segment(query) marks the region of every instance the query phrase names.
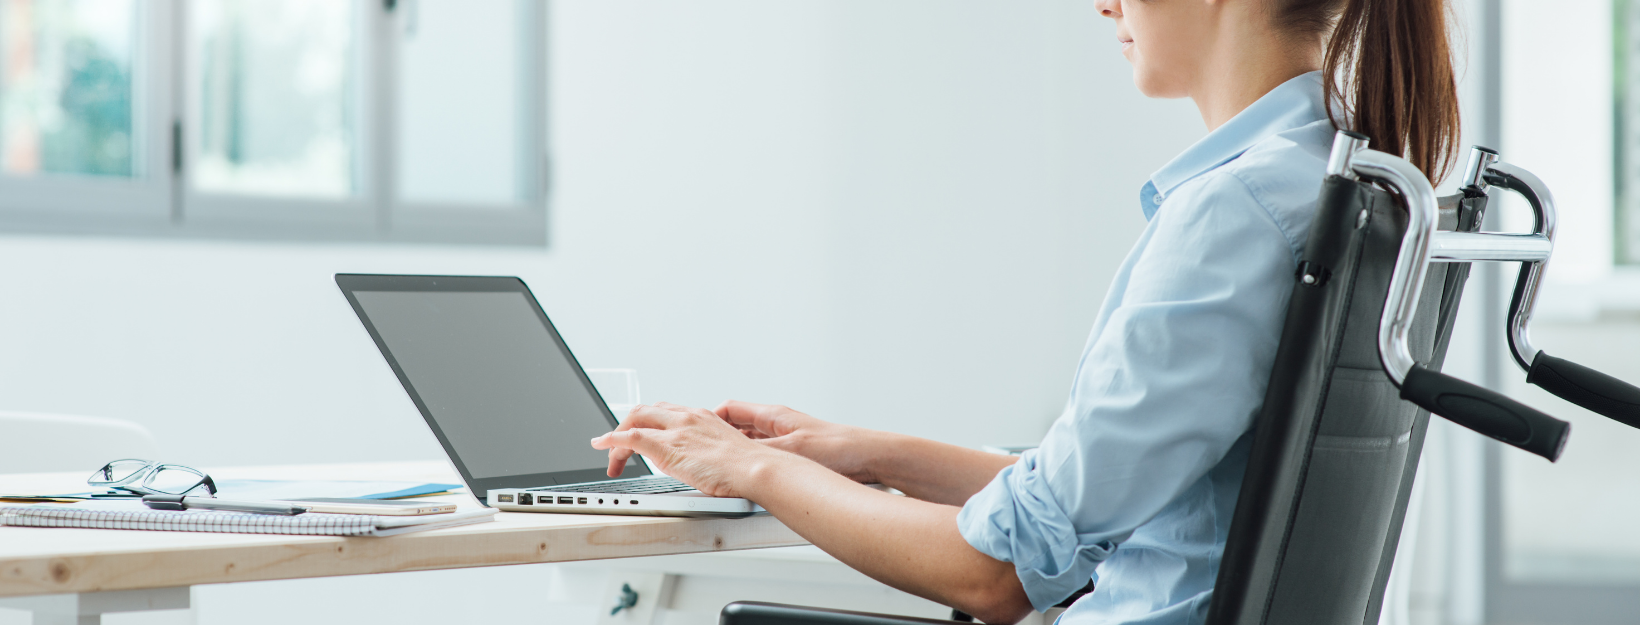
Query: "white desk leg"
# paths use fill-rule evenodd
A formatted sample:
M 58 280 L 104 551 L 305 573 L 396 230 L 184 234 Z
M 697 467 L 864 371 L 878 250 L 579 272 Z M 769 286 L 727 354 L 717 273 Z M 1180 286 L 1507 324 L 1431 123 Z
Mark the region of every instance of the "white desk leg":
M 191 587 L 184 587 L 52 595 L 0 599 L 0 607 L 32 611 L 34 625 L 100 625 L 102 615 L 106 613 L 163 610 L 191 610 Z

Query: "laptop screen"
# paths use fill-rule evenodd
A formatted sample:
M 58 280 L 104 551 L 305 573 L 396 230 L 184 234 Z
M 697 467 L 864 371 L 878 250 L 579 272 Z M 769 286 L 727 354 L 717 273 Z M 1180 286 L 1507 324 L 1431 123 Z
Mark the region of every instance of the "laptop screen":
M 351 278 L 400 278 L 394 285 L 344 284 L 344 275 L 337 278 L 388 361 L 456 464 L 470 481 L 490 483 L 501 477 L 508 487 L 529 487 L 606 479 L 607 452 L 592 449 L 587 441 L 614 428 L 615 421 L 567 348 L 522 282 L 514 278 L 382 276 L 347 276 Z M 648 471 L 634 459 L 623 477 L 647 476 Z

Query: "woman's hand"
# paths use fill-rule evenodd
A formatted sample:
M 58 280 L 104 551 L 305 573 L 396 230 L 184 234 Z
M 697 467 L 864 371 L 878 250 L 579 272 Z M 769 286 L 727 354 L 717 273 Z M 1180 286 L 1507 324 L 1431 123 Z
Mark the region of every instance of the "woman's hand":
M 682 481 L 709 495 L 723 497 L 745 497 L 757 470 L 785 455 L 752 441 L 718 415 L 700 408 L 691 408 L 663 402 L 655 405 L 641 405 L 634 408 L 616 430 L 591 440 L 594 449 L 609 450 L 608 476 L 618 477 L 632 453 L 640 453 L 653 462 L 665 473 Z
M 770 447 L 803 456 L 860 483 L 876 483 L 880 481 L 871 467 L 876 451 L 873 443 L 880 432 L 827 422 L 781 405 L 755 404 L 731 400 L 725 402 L 715 410 L 716 415 L 737 428 L 748 437 Z

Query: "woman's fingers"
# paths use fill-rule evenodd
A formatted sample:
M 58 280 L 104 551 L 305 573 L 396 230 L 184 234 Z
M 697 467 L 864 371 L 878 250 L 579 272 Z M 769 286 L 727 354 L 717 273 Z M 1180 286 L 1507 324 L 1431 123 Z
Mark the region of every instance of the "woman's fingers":
M 714 413 L 724 420 L 738 427 L 755 427 L 757 414 L 764 405 L 758 404 L 753 404 L 736 400 L 726 400 L 715 409 Z
M 632 409 L 627 418 L 616 431 L 635 428 L 665 429 L 677 423 L 680 412 L 655 405 L 637 405 Z
M 607 475 L 618 477 L 633 454 L 641 454 L 659 462 L 661 448 L 654 438 L 668 430 L 695 430 L 703 427 L 708 431 L 726 426 L 748 438 L 766 440 L 782 434 L 769 426 L 775 413 L 794 413 L 785 407 L 753 404 L 742 402 L 728 402 L 716 412 L 667 402 L 657 402 L 656 404 L 635 406 L 615 430 L 590 441 L 593 448 L 609 451 Z M 730 409 L 747 418 L 742 421 L 736 421 L 722 415 Z
M 651 454 L 656 451 L 655 430 L 639 428 L 611 432 L 591 440 L 592 448 L 610 451 L 607 474 L 613 477 L 618 477 L 624 469 L 626 462 L 634 453 L 643 454 Z
M 653 441 L 658 432 L 686 427 L 692 418 L 699 419 L 707 423 L 717 423 L 721 421 L 713 412 L 664 402 L 659 402 L 653 405 L 636 405 L 615 430 L 590 441 L 593 448 L 609 451 L 607 474 L 612 477 L 618 477 L 633 454 L 638 453 L 657 459 L 657 449 L 647 449 L 640 445 L 656 445 Z
M 653 450 L 645 448 L 653 446 L 653 431 L 639 428 L 620 431 L 613 431 L 592 440 L 592 444 L 595 449 L 608 450 L 619 452 L 626 452 L 629 457 L 632 452 L 641 453 Z
M 772 448 L 795 453 L 802 455 L 802 450 L 795 447 L 793 439 L 790 437 L 781 436 L 783 437 L 769 437 L 757 439 L 756 442 Z
M 638 405 L 634 407 L 623 422 L 613 431 L 591 440 L 592 448 L 609 451 L 607 473 L 611 477 L 619 477 L 624 471 L 625 466 L 634 453 L 646 453 L 642 450 L 636 449 L 627 442 L 644 437 L 634 437 L 631 433 L 641 429 L 665 429 L 675 421 L 675 411 L 655 406 Z
M 620 477 L 628 461 L 634 453 L 633 449 L 628 446 L 623 446 L 616 443 L 616 435 L 621 435 L 621 440 L 626 440 L 627 433 L 632 431 L 623 424 L 622 428 L 591 439 L 590 443 L 594 449 L 603 450 L 608 450 L 608 466 L 606 474 L 611 477 Z
M 614 448 L 610 450 L 608 457 L 608 466 L 606 473 L 610 478 L 620 477 L 624 471 L 626 464 L 633 454 L 630 450 L 618 448 Z
M 690 407 L 674 404 L 667 402 L 657 402 L 655 406 L 676 412 L 680 412 L 714 420 L 720 419 L 716 414 L 711 411 L 696 407 Z
M 619 476 L 633 453 L 641 454 L 657 464 L 659 469 L 707 493 L 721 496 L 734 494 L 739 468 L 746 466 L 747 460 L 769 452 L 747 440 L 739 428 L 710 411 L 668 403 L 636 406 L 619 428 L 589 441 L 594 449 L 607 451 L 609 460 L 607 472 L 611 476 Z
M 765 436 L 778 436 L 786 433 L 780 426 L 780 416 L 796 413 L 785 406 L 752 403 L 733 400 L 729 400 L 722 403 L 714 412 L 720 418 L 739 428 L 756 430 Z

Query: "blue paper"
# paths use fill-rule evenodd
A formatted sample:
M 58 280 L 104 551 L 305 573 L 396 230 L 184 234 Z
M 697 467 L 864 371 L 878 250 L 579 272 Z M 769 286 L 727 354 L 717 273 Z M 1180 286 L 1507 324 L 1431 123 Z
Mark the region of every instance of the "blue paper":
M 461 488 L 461 484 L 429 483 L 402 481 L 338 481 L 225 479 L 216 481 L 218 496 L 226 498 L 265 500 L 279 499 L 330 498 L 393 499 L 438 493 Z

